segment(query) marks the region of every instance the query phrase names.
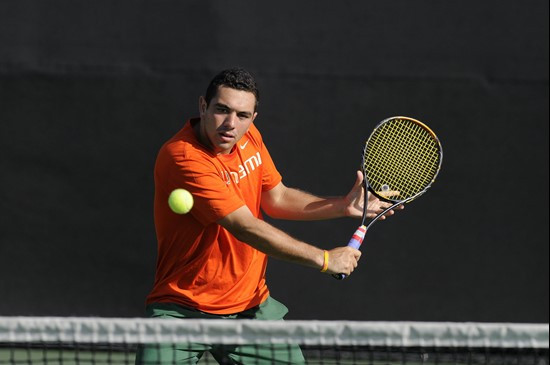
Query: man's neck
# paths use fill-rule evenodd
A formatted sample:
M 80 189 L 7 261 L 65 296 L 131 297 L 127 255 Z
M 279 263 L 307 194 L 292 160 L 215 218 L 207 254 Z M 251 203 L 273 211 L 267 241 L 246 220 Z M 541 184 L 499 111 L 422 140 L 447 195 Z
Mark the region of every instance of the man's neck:
M 215 154 L 211 145 L 207 137 L 202 133 L 201 124 L 201 120 L 199 119 L 193 119 L 195 120 L 191 120 L 191 125 L 194 132 L 195 136 L 201 145 L 211 152 Z

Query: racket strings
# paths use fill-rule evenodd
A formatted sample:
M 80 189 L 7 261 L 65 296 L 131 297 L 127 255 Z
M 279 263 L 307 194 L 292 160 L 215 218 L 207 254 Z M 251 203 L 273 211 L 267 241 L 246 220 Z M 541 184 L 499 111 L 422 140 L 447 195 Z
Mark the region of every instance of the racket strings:
M 421 154 L 425 149 L 430 139 L 422 134 L 419 126 L 406 124 L 401 126 L 401 128 L 391 128 L 391 125 L 386 125 L 384 130 L 382 130 L 376 139 L 378 143 L 374 152 L 378 151 L 373 160 L 382 162 L 374 172 L 384 179 L 379 182 L 381 184 L 380 188 L 384 187 L 389 190 L 395 190 L 399 191 L 402 198 L 407 198 L 421 190 L 430 180 L 430 168 L 426 169 L 424 165 L 425 161 Z M 392 177 L 383 168 L 391 165 Z M 384 148 L 388 148 L 389 153 L 383 155 L 379 152 Z
M 382 159 L 380 154 L 377 159 L 385 163 L 376 171 L 385 178 L 379 182 L 388 190 L 394 190 L 399 191 L 402 198 L 404 199 L 416 194 L 423 189 L 426 184 L 430 182 L 430 170 L 425 168 L 423 157 L 420 152 L 427 147 L 419 137 L 415 130 L 405 130 L 405 134 L 400 134 L 395 130 L 390 130 L 391 133 L 388 133 L 391 143 L 396 143 L 399 148 L 392 148 L 390 153 Z M 392 171 L 394 176 L 382 175 L 382 167 L 393 165 Z M 382 141 L 382 143 L 387 143 L 387 141 Z M 381 185 L 381 190 L 384 190 Z
M 368 140 L 364 153 L 365 172 L 370 186 L 377 192 L 389 191 L 393 192 L 398 191 L 399 195 L 390 196 L 389 199 L 396 201 L 408 199 L 418 194 L 427 188 L 435 178 L 439 169 L 440 161 L 440 147 L 439 142 L 433 133 L 414 121 L 406 119 L 392 119 L 379 127 Z

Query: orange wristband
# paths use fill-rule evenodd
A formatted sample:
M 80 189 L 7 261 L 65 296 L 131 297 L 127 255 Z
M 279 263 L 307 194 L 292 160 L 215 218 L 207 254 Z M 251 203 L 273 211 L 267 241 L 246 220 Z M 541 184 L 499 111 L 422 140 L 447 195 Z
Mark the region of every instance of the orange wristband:
M 322 266 L 321 272 L 326 272 L 328 268 L 329 260 L 329 254 L 327 250 L 324 250 L 324 261 L 323 268 Z

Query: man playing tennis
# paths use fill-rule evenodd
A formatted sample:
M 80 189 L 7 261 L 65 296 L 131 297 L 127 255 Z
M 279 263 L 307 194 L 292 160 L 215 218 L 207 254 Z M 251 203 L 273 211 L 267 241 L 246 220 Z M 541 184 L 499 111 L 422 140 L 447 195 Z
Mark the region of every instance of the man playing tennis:
M 361 217 L 363 203 L 362 174 L 358 172 L 356 183 L 347 195 L 336 198 L 322 198 L 284 185 L 258 130 L 253 123 L 257 115 L 259 92 L 252 76 L 244 69 L 229 69 L 215 76 L 208 87 L 205 96 L 199 98 L 199 118 L 188 120 L 180 131 L 163 145 L 158 155 L 155 167 L 155 199 L 154 210 L 158 247 L 157 267 L 154 286 L 146 301 L 148 316 L 174 318 L 240 318 L 266 320 L 281 320 L 289 310 L 271 297 L 265 279 L 265 274 L 268 256 L 308 266 L 329 274 L 351 274 L 361 254 L 358 250 L 348 247 L 339 247 L 326 251 L 296 239 L 262 220 L 262 211 L 274 218 L 296 220 L 320 220 L 347 216 Z M 256 363 L 259 357 L 270 363 L 304 363 L 300 348 L 284 347 L 266 350 L 244 346 L 215 346 L 195 344 L 190 348 L 173 350 L 146 346 L 139 350 L 136 363 L 196 363 L 205 351 L 209 351 L 218 361 L 226 363 Z M 195 204 L 189 214 L 179 215 L 172 212 L 167 203 L 169 193 L 177 188 L 184 188 L 193 194 Z M 369 201 L 369 214 L 374 215 L 390 205 L 373 197 Z

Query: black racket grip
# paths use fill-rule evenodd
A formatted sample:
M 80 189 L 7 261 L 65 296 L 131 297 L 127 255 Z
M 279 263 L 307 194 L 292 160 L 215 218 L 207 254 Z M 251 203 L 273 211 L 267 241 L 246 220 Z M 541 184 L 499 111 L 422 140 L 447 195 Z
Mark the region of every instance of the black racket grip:
M 334 274 L 332 275 L 335 279 L 340 280 L 342 280 L 346 278 L 348 276 L 342 273 L 339 274 Z

